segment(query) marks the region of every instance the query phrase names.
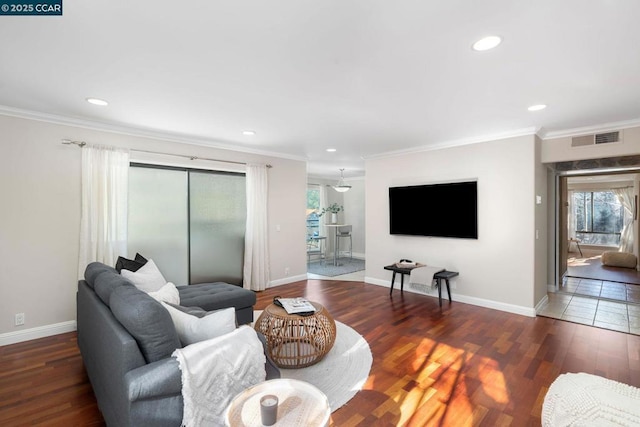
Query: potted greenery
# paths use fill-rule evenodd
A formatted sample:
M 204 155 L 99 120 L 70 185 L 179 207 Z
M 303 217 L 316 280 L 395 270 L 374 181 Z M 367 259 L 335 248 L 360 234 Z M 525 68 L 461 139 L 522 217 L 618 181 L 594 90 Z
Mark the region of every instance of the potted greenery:
M 318 216 L 320 217 L 326 213 L 331 213 L 331 223 L 333 224 L 337 223 L 337 213 L 343 210 L 344 210 L 343 206 L 336 204 L 338 203 L 334 203 L 326 207 L 324 207 Z

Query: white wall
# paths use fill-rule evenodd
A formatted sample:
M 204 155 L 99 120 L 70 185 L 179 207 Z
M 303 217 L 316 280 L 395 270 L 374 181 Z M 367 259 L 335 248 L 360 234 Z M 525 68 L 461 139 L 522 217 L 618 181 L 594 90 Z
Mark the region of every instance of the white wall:
M 0 115 L 0 191 L 2 207 L 0 211 L 0 256 L 2 260 L 0 271 L 0 345 L 75 329 L 75 295 L 77 287 L 77 262 L 79 242 L 81 160 L 81 148 L 61 144 L 61 139 L 83 140 L 92 144 L 100 144 L 246 162 L 270 163 L 274 166 L 269 171 L 269 244 L 271 252 L 270 266 L 272 283 L 284 283 L 306 277 L 305 232 L 304 212 L 305 208 L 306 162 L 277 158 L 170 142 Z M 14 326 L 14 313 L 26 313 L 26 324 L 19 327 Z M 284 270 L 288 267 L 290 271 L 289 277 L 285 277 Z M 280 232 L 276 231 L 276 224 L 280 225 Z
M 548 280 L 548 259 L 547 255 L 548 249 L 548 210 L 553 208 L 553 200 L 550 201 L 547 192 L 547 180 L 548 174 L 546 166 L 540 162 L 542 149 L 542 142 L 537 136 L 535 139 L 535 158 L 534 163 L 535 185 L 535 201 L 532 200 L 535 212 L 535 226 L 533 231 L 535 246 L 535 257 L 534 262 L 535 270 L 534 281 L 535 285 L 534 292 L 534 306 L 544 301 L 545 303 L 548 289 L 548 284 L 553 283 Z
M 558 262 L 559 261 L 556 256 L 556 229 L 557 225 L 556 210 L 557 209 L 556 202 L 557 195 L 556 186 L 556 177 L 555 172 L 550 169 L 547 169 L 547 201 L 546 206 L 547 228 L 547 249 L 546 253 L 547 261 L 547 284 L 555 284 L 557 274 L 556 270 Z
M 367 160 L 366 199 L 367 257 L 366 282 L 388 286 L 392 275 L 382 267 L 404 258 L 457 271 L 461 274 L 454 282 L 453 300 L 461 301 L 528 315 L 535 315 L 534 277 L 535 249 L 535 194 L 542 182 L 536 183 L 534 170 L 535 156 L 535 140 L 533 135 L 445 149 Z M 388 205 L 388 187 L 393 186 L 444 182 L 465 179 L 478 179 L 478 214 L 479 236 L 478 240 L 406 236 L 393 236 L 389 234 Z M 447 206 L 432 206 L 417 202 L 416 209 L 447 209 Z

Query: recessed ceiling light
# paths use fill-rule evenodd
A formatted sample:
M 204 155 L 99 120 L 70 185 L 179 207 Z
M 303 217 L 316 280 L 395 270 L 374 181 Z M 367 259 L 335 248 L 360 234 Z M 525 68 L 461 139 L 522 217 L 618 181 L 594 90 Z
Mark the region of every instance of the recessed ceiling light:
M 539 111 L 545 109 L 547 106 L 544 104 L 536 104 L 538 105 L 533 105 L 529 107 L 528 106 L 528 111 Z
M 108 104 L 108 102 L 102 99 L 96 98 L 86 98 L 86 101 L 94 105 L 103 106 L 107 106 Z
M 329 152 L 335 152 L 338 151 L 334 148 L 327 148 L 326 151 Z
M 248 136 L 253 136 L 257 133 L 254 131 L 250 130 L 246 130 L 242 132 L 243 135 Z
M 500 36 L 487 36 L 475 42 L 472 46 L 473 49 L 477 51 L 485 51 L 494 48 L 500 44 L 502 40 Z

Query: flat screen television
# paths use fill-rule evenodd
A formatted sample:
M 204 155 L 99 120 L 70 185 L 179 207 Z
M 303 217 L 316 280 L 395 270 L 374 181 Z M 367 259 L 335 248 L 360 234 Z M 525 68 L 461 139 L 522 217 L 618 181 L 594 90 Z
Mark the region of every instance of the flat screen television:
M 389 187 L 389 194 L 390 234 L 477 239 L 478 235 L 477 210 L 477 181 L 467 181 L 436 184 L 395 187 Z

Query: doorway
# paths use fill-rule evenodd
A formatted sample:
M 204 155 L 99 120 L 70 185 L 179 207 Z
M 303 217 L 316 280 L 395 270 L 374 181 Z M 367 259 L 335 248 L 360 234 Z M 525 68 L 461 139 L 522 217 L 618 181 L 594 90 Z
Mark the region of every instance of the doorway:
M 333 181 L 317 178 L 309 178 L 307 185 L 306 236 L 307 242 L 307 275 L 308 279 L 350 281 L 364 281 L 365 273 L 365 226 L 364 179 L 350 180 L 351 187 L 348 192 L 339 192 L 332 188 Z M 351 226 L 351 236 L 343 235 L 338 243 L 336 241 L 338 226 Z M 328 207 L 336 204 L 340 209 L 336 216 L 336 224 L 331 223 L 332 219 L 330 214 L 322 212 Z
M 605 209 L 597 204 L 612 200 L 610 195 L 596 195 L 591 193 L 610 190 L 616 181 L 615 187 L 634 187 L 630 213 L 624 218 L 633 224 L 632 253 L 638 255 L 638 198 L 640 170 L 637 160 L 626 158 L 609 158 L 590 161 L 589 166 L 602 169 L 584 170 L 583 162 L 577 161 L 554 164 L 553 176 L 555 185 L 550 188 L 556 202 L 552 214 L 555 231 L 554 254 L 555 270 L 550 277 L 554 283 L 549 289 L 547 302 L 538 310 L 537 315 L 640 335 L 640 285 L 634 284 L 633 276 L 640 278 L 637 268 L 617 269 L 620 274 L 623 270 L 627 277 L 611 275 L 616 269 L 603 266 L 601 260 L 602 253 L 609 248 L 616 251 L 620 248 L 611 239 L 624 234 L 624 230 L 618 230 L 599 220 L 599 213 L 594 216 L 596 209 Z M 601 238 L 598 233 L 608 234 Z M 607 272 L 606 277 L 598 274 Z M 576 196 L 576 192 L 584 193 Z
M 602 264 L 602 254 L 608 251 L 638 253 L 637 205 L 638 183 L 638 173 L 626 171 L 618 173 L 607 172 L 591 173 L 586 172 L 560 176 L 558 180 L 558 222 L 557 235 L 559 243 L 557 289 L 561 292 L 628 301 L 631 294 L 635 303 L 640 293 L 640 273 L 635 269 L 611 267 Z M 628 289 L 627 284 L 633 285 Z

